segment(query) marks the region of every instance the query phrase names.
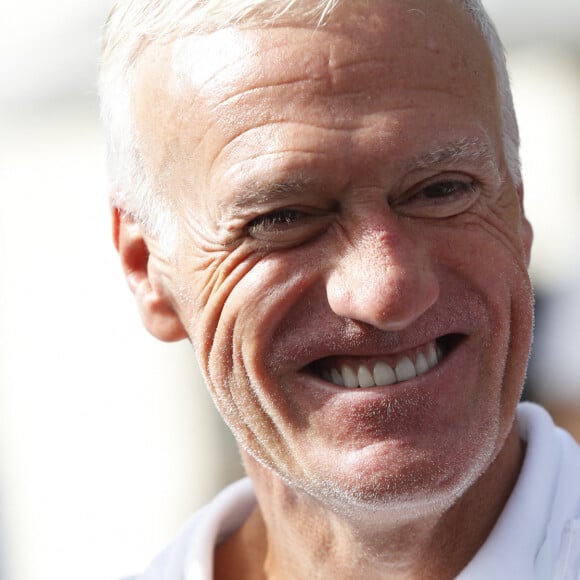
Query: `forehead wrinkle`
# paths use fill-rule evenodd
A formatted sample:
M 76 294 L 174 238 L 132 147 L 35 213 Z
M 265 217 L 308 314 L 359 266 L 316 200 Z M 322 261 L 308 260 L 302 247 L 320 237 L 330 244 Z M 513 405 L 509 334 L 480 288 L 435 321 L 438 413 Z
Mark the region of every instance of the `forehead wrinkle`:
M 218 112 L 220 108 L 227 106 L 250 95 L 271 89 L 287 87 L 294 85 L 309 84 L 313 79 L 306 79 L 302 77 L 296 77 L 298 78 L 274 82 L 276 83 L 270 82 L 262 84 L 253 84 L 252 86 L 240 91 L 235 91 L 228 95 L 208 109 L 213 112 Z M 297 92 L 302 92 L 298 90 Z
M 229 30 L 221 31 L 204 36 L 193 36 L 178 40 L 174 44 L 171 56 L 171 69 L 184 86 L 187 82 L 195 88 L 199 95 L 221 93 L 226 93 L 222 103 L 239 93 L 236 87 L 227 95 L 226 90 L 232 78 L 240 79 L 245 77 L 252 86 L 249 90 L 271 86 L 282 86 L 301 80 L 321 80 L 326 74 L 314 74 L 317 67 L 313 62 L 317 60 L 307 49 L 311 43 L 309 38 L 299 41 L 293 38 L 291 45 L 285 37 L 279 40 L 269 35 L 267 42 L 251 34 L 256 31 L 250 30 Z M 277 65 L 294 60 L 296 53 L 304 58 L 298 72 L 303 76 L 280 81 L 276 83 L 263 82 L 268 75 L 268 66 L 273 63 Z M 214 55 L 216 35 L 227 35 L 223 41 L 227 47 L 218 55 Z M 204 41 L 210 42 L 203 59 L 199 58 L 204 48 Z M 225 81 L 220 85 L 220 76 L 225 76 Z M 226 74 L 232 69 L 236 72 L 232 75 Z M 286 68 L 289 74 L 294 71 L 290 68 Z M 195 66 L 189 66 L 190 62 L 195 62 Z M 236 70 L 236 66 L 246 70 Z M 285 54 L 290 48 L 291 54 Z M 285 53 L 277 56 L 281 50 Z
M 296 87 L 294 93 L 298 94 L 303 98 L 307 93 L 303 91 L 302 87 L 314 84 L 323 90 L 335 85 L 327 65 L 325 72 L 320 72 L 320 65 L 313 67 L 308 60 L 296 67 L 294 54 L 287 56 L 287 66 L 283 77 L 274 81 L 267 70 L 261 69 L 258 75 L 249 75 L 246 87 L 241 90 L 237 86 L 227 94 L 222 94 L 220 100 L 211 106 L 210 110 L 215 111 L 247 96 L 275 89 Z M 265 54 L 257 52 L 255 56 L 259 56 L 261 64 L 269 64 Z M 277 58 L 275 64 L 279 64 Z M 289 66 L 293 62 L 295 66 Z M 279 77 L 279 71 L 275 71 Z M 305 41 L 304 45 L 309 46 Z
M 392 66 L 388 61 L 384 55 L 377 57 L 362 54 L 356 55 L 360 58 L 347 58 L 343 62 L 339 62 L 335 55 L 336 51 L 332 51 L 329 62 L 329 69 L 332 75 L 333 82 L 333 86 L 337 85 L 339 79 L 335 77 L 340 73 L 345 78 L 352 78 L 352 72 L 364 71 L 367 68 L 382 70 L 384 68 L 386 73 L 391 70 Z M 351 51 L 346 56 L 352 57 Z M 377 78 L 381 78 L 381 74 L 377 74 Z
M 216 166 L 223 158 L 228 156 L 230 149 L 241 139 L 245 139 L 249 143 L 248 148 L 240 160 L 231 160 L 228 166 L 228 174 L 239 175 L 239 166 L 259 158 L 274 157 L 287 153 L 306 154 L 312 154 L 319 155 L 327 152 L 302 144 L 283 143 L 275 147 L 276 137 L 271 131 L 280 127 L 294 127 L 298 133 L 304 134 L 305 128 L 324 130 L 328 138 L 333 135 L 346 134 L 361 127 L 360 123 L 354 123 L 338 128 L 330 124 L 319 123 L 281 119 L 267 119 L 257 124 L 242 128 L 230 135 L 224 143 L 220 145 L 219 151 L 213 157 L 209 165 L 208 174 L 214 172 Z M 267 151 L 261 150 L 259 146 L 260 140 L 266 140 L 270 147 Z M 204 140 L 209 139 L 208 132 L 199 140 L 202 145 Z M 257 132 L 257 137 L 252 137 L 253 132 Z

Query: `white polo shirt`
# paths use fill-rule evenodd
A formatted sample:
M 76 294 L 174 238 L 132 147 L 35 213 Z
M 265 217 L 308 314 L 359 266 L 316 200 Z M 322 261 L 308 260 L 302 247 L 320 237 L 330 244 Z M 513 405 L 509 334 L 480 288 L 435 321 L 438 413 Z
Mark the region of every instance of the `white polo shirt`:
M 538 406 L 524 402 L 517 410 L 521 436 L 527 443 L 526 454 L 520 475 L 511 495 L 491 534 L 474 558 L 456 580 L 580 580 L 580 446 L 565 432 L 555 427 L 549 415 Z M 132 580 L 213 580 L 213 556 L 215 547 L 242 526 L 256 505 L 256 501 L 250 480 L 244 479 L 223 490 L 212 502 L 195 514 L 182 531 L 176 542 L 159 555 L 146 572 Z

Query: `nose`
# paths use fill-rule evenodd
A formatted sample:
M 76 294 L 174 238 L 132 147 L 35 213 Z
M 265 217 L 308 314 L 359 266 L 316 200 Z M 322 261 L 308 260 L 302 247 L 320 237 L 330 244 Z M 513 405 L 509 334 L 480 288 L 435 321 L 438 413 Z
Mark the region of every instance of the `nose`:
M 424 242 L 417 238 L 418 232 L 407 231 L 394 215 L 377 223 L 376 215 L 373 223 L 368 223 L 363 227 L 357 227 L 342 241 L 341 250 L 326 279 L 327 299 L 332 310 L 339 316 L 366 323 L 382 330 L 395 331 L 404 329 L 416 320 L 436 302 L 439 296 L 439 283 L 430 257 Z

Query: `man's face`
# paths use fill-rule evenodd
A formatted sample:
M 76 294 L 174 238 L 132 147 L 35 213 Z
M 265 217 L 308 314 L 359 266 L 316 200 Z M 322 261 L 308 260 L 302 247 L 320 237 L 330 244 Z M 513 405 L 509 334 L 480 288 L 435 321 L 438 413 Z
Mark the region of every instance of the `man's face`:
M 214 400 L 243 448 L 288 481 L 314 493 L 352 501 L 425 501 L 455 496 L 480 475 L 499 452 L 510 432 L 528 355 L 531 320 L 531 294 L 526 272 L 530 237 L 516 188 L 505 166 L 494 72 L 485 42 L 454 3 L 416 0 L 412 2 L 382 2 L 377 9 L 344 11 L 326 28 L 282 27 L 265 30 L 228 31 L 182 40 L 155 58 L 143 58 L 134 104 L 145 160 L 180 214 L 180 240 L 175 261 L 162 269 L 174 307 L 194 345 Z M 150 268 L 162 262 L 153 254 Z

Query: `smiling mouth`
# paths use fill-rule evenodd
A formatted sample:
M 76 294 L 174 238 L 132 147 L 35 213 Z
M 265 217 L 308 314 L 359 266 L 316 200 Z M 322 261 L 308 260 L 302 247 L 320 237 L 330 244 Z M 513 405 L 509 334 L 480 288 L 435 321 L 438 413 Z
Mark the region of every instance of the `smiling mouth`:
M 370 360 L 361 358 L 331 357 L 319 360 L 311 365 L 311 371 L 320 378 L 337 386 L 353 389 L 362 389 L 389 386 L 403 382 L 425 374 L 439 365 L 444 358 L 454 349 L 463 337 L 456 334 L 449 334 L 411 351 L 404 353 L 397 357 L 389 357 L 388 361 L 380 357 L 376 357 Z

